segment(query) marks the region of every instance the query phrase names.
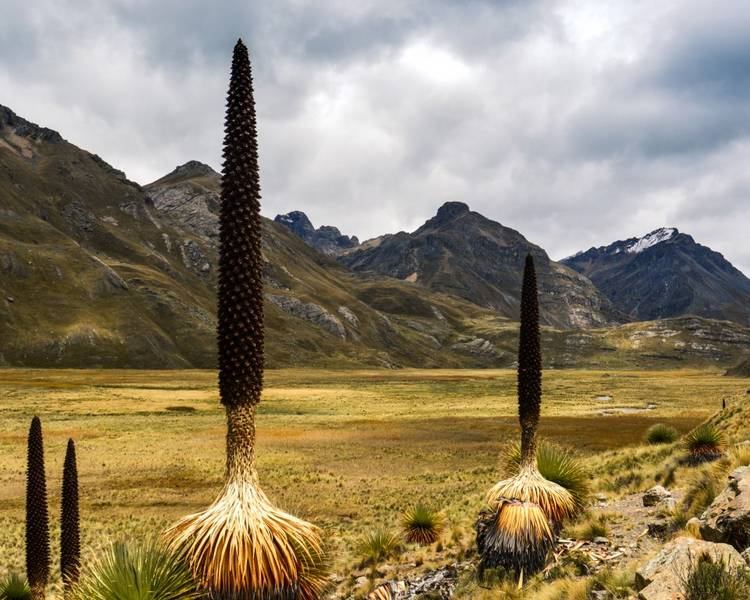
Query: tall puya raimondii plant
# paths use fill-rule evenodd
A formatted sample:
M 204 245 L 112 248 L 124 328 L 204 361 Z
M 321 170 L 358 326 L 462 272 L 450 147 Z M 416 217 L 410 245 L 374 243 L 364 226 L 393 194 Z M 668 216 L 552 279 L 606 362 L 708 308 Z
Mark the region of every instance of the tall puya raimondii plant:
M 477 542 L 484 568 L 502 566 L 523 574 L 533 573 L 543 567 L 548 552 L 554 542 L 554 535 L 564 519 L 575 514 L 576 505 L 570 493 L 559 485 L 546 479 L 540 474 L 537 464 L 537 435 L 542 395 L 542 370 L 537 283 L 533 258 L 528 254 L 525 263 L 521 300 L 521 317 L 517 377 L 519 418 L 521 433 L 521 456 L 519 472 L 513 477 L 499 482 L 488 492 L 487 499 L 490 510 L 481 515 L 477 525 Z
M 184 553 L 198 581 L 215 598 L 250 599 L 292 598 L 303 600 L 319 598 L 325 580 L 318 569 L 323 551 L 319 528 L 274 507 L 259 486 L 255 464 L 256 408 L 261 396 L 264 361 L 263 296 L 261 240 L 260 192 L 255 110 L 250 60 L 246 47 L 240 39 L 234 48 L 225 124 L 224 163 L 221 193 L 218 323 L 219 385 L 221 401 L 226 409 L 228 429 L 225 485 L 221 494 L 206 511 L 183 518 L 166 533 L 171 547 Z
M 41 421 L 36 415 L 32 421 L 29 432 L 28 441 L 26 496 L 26 561 L 27 577 L 30 587 L 32 600 L 44 600 L 49 574 L 50 559 L 49 538 L 49 524 L 44 457 L 44 448 Z
M 79 578 L 80 572 L 80 535 L 78 478 L 75 444 L 73 440 L 69 439 L 64 463 L 61 505 L 61 546 L 60 563 L 62 579 L 66 597 L 70 595 Z

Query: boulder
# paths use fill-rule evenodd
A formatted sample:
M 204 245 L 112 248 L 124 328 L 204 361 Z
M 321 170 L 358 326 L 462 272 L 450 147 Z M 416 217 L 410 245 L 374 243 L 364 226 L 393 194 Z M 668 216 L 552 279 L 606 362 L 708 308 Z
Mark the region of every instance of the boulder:
M 688 537 L 680 537 L 666 544 L 658 554 L 639 569 L 636 573 L 635 579 L 636 587 L 639 591 L 638 599 L 643 600 L 685 600 L 682 592 L 683 580 L 688 574 L 692 566 L 696 564 L 701 555 L 706 554 L 716 561 L 722 560 L 729 568 L 741 568 L 745 567 L 745 562 L 738 552 L 731 546 L 727 544 L 715 543 Z
M 671 492 L 662 486 L 658 485 L 651 488 L 644 493 L 642 498 L 643 506 L 648 507 L 654 506 L 665 501 L 672 496 Z
M 716 542 L 724 542 L 732 545 L 740 551 L 750 546 L 750 466 L 745 466 L 737 469 L 729 475 L 729 484 L 715 499 L 701 516 L 700 534 L 703 539 Z

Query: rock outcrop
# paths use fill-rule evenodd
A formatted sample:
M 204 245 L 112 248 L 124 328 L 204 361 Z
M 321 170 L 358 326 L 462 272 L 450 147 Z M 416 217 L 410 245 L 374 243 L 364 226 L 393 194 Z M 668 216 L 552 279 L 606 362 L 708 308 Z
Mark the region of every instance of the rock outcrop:
M 358 246 L 360 242 L 356 236 L 349 236 L 342 234 L 338 228 L 324 225 L 317 229 L 313 225 L 305 213 L 300 211 L 293 211 L 286 214 L 276 216 L 274 221 L 285 226 L 311 246 L 324 254 L 334 256 Z
M 750 466 L 744 466 L 730 473 L 728 486 L 716 497 L 712 503 L 701 516 L 700 534 L 704 539 L 716 542 L 722 542 L 730 544 L 739 550 L 743 550 L 750 546 Z
M 745 561 L 731 545 L 710 542 L 688 537 L 680 537 L 666 544 L 659 553 L 636 572 L 635 581 L 640 600 L 684 600 L 683 581 L 702 555 L 707 555 L 715 561 L 722 561 L 729 568 L 745 568 Z

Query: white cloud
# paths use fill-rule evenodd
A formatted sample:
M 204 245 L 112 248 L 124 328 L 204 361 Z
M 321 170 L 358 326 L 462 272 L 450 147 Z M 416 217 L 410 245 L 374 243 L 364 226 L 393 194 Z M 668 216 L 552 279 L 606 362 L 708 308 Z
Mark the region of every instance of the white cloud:
M 339 0 L 218 1 L 210 7 L 196 0 L 113 0 L 98 2 L 4 0 L 0 27 L 0 101 L 25 117 L 60 131 L 68 140 L 95 152 L 143 184 L 190 159 L 202 160 L 219 169 L 224 99 L 231 46 L 241 34 L 251 47 L 256 79 L 265 214 L 304 209 L 316 225 L 333 224 L 362 238 L 400 229 L 415 229 L 445 201 L 462 200 L 481 213 L 515 228 L 559 258 L 588 247 L 645 233 L 662 226 L 675 226 L 720 252 L 750 274 L 750 251 L 746 245 L 750 183 L 745 173 L 750 155 L 750 80 L 745 67 L 750 45 L 750 15 L 741 0 L 723 2 L 721 10 L 706 0 L 631 1 L 557 0 L 346 2 Z

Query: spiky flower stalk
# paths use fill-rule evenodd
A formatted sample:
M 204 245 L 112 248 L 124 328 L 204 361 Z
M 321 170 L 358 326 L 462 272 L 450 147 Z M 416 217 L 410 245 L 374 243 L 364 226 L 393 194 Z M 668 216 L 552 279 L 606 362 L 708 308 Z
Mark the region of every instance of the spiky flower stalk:
M 477 523 L 477 542 L 484 566 L 501 566 L 528 573 L 535 571 L 543 565 L 547 554 L 554 541 L 554 534 L 564 519 L 573 515 L 577 509 L 574 498 L 565 488 L 544 478 L 539 472 L 537 462 L 537 432 L 540 414 L 542 370 L 536 273 L 533 258 L 528 254 L 525 263 L 521 300 L 521 317 L 518 360 L 518 405 L 521 434 L 520 466 L 518 474 L 495 485 L 488 493 L 487 500 L 490 510 L 483 513 Z
M 224 164 L 221 193 L 218 322 L 219 391 L 227 414 L 227 455 L 225 485 L 218 499 L 204 512 L 184 518 L 166 533 L 171 546 L 184 553 L 197 579 L 213 598 L 261 599 L 290 598 L 309 600 L 319 597 L 325 580 L 318 568 L 323 558 L 322 540 L 318 528 L 273 506 L 260 488 L 255 467 L 255 417 L 262 390 L 264 360 L 262 231 L 256 119 L 251 68 L 247 47 L 239 40 L 234 49 L 225 123 Z
M 68 596 L 78 581 L 80 573 L 80 534 L 78 477 L 75 444 L 73 440 L 69 439 L 64 463 L 61 508 L 61 572 L 65 595 Z
M 39 418 L 35 416 L 32 421 L 28 437 L 28 452 L 26 498 L 26 559 L 27 577 L 31 590 L 31 600 L 44 600 L 49 574 L 50 555 L 49 548 L 49 527 L 43 440 L 41 422 Z
M 542 389 L 542 369 L 539 321 L 539 310 L 536 273 L 532 256 L 526 255 L 521 297 L 519 342 L 517 376 L 517 384 L 519 419 L 521 431 L 521 470 L 531 470 L 536 469 L 537 432 L 540 414 Z

